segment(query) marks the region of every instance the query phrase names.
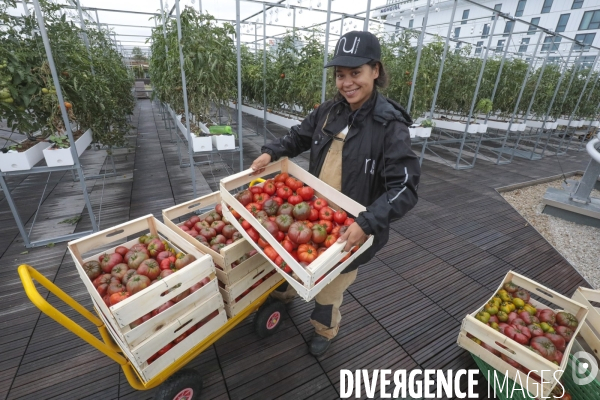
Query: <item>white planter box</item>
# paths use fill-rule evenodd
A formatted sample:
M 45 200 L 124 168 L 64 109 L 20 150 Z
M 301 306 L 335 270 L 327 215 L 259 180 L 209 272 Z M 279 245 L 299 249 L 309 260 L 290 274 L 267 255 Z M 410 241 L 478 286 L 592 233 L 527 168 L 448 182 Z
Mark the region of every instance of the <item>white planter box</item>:
M 501 130 L 505 130 L 509 129 L 509 122 L 488 120 L 487 125 L 489 128 Z M 514 122 L 510 126 L 510 130 L 511 132 L 515 132 L 524 131 L 526 126 L 524 123 Z
M 409 127 L 409 130 L 410 138 L 414 138 L 418 135 L 416 133 L 418 128 L 416 127 Z
M 47 165 L 50 167 L 74 165 L 74 161 L 71 152 L 71 148 L 61 149 L 57 149 L 47 148 L 43 150 L 43 155 L 46 160 Z M 92 132 L 89 128 L 82 136 L 75 141 L 78 156 L 80 156 L 91 143 L 92 141 Z
M 44 157 L 43 150 L 52 144 L 48 142 L 41 142 L 23 152 L 11 151 L 7 153 L 0 153 L 0 171 L 5 172 L 25 170 L 29 170 Z
M 477 124 L 478 128 L 478 133 L 486 133 L 487 131 L 488 125 L 486 124 Z
M 465 132 L 466 124 L 460 122 L 437 119 L 433 120 L 438 128 L 443 129 L 461 132 Z M 467 130 L 467 133 L 474 134 L 478 133 L 480 128 L 479 125 L 481 124 L 470 124 Z M 487 126 L 485 126 L 485 130 L 487 130 Z
M 594 127 L 596 127 L 600 126 L 600 121 L 594 121 L 590 124 Z
M 577 120 L 572 120 L 570 126 L 569 124 L 569 120 L 567 119 L 557 119 L 557 125 L 561 125 L 565 126 L 569 125 L 569 127 L 577 128 L 583 126 L 583 121 Z
M 288 118 L 267 112 L 267 120 L 288 128 L 300 124 L 302 120 L 292 118 Z M 260 118 L 264 118 L 264 110 L 259 110 L 242 104 L 242 111 L 249 114 Z M 234 109 L 237 105 L 230 101 L 229 106 Z
M 199 152 L 212 151 L 213 147 L 213 144 L 210 136 L 206 136 L 198 137 L 194 135 L 192 135 L 192 143 L 194 152 Z
M 416 136 L 418 137 L 427 138 L 431 136 L 432 128 L 430 127 L 417 127 L 416 130 Z
M 232 135 L 212 135 L 211 137 L 213 146 L 214 146 L 219 150 L 230 150 L 235 149 L 235 137 Z
M 530 120 L 526 121 L 525 125 L 534 128 L 542 128 L 543 122 L 544 121 L 537 121 Z M 546 121 L 545 126 L 546 129 L 556 129 L 558 125 L 558 122 Z

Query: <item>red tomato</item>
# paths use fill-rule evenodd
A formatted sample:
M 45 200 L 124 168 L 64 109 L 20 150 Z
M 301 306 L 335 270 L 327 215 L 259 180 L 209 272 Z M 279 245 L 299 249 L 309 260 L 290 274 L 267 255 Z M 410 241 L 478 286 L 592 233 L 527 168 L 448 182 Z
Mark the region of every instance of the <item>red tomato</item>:
M 254 194 L 253 197 L 253 202 L 255 203 L 262 204 L 260 205 L 264 204 L 264 202 L 270 198 L 268 194 L 264 193 L 259 193 L 261 194 Z
M 163 355 L 167 352 L 173 347 L 173 343 L 170 343 L 168 344 L 158 351 L 159 357 Z
M 324 207 L 327 207 L 328 204 L 326 200 L 324 199 L 319 198 L 314 201 L 313 206 L 315 209 L 320 210 Z
M 310 216 L 309 214 L 308 220 L 312 222 L 319 220 L 319 211 L 316 209 L 311 207 L 310 212 Z
M 340 236 L 340 235 L 339 231 L 340 233 L 341 226 L 337 225 L 339 226 L 336 226 L 332 229 L 331 234 L 336 234 L 334 235 Z
M 325 220 L 332 221 L 333 219 L 333 211 L 331 208 L 327 207 L 322 207 L 319 211 L 319 215 L 321 220 Z
M 160 269 L 163 270 L 175 270 L 175 265 L 176 257 L 174 256 L 170 256 L 167 258 L 162 260 L 160 264 Z
M 281 197 L 275 196 L 271 198 L 273 200 L 278 203 L 279 207 L 280 206 L 282 205 L 284 201 Z
M 328 234 L 332 232 L 333 228 L 333 223 L 329 220 L 322 219 L 320 220 L 319 220 L 318 224 L 323 225 L 326 227 L 326 230 Z
M 336 211 L 333 216 L 334 221 L 339 224 L 343 224 L 347 218 L 347 214 L 345 211 L 341 210 L 337 211 Z
M 246 231 L 253 241 L 256 243 L 260 237 L 260 236 L 256 230 L 254 228 L 250 227 L 250 228 L 246 230 Z
M 258 211 L 262 210 L 262 204 L 252 202 L 247 205 L 246 208 L 249 211 L 255 216 Z
M 327 236 L 327 234 L 325 226 L 317 224 L 313 226 L 312 231 L 312 241 L 317 244 L 323 243 L 325 240 Z
M 265 182 L 265 183 L 263 186 L 263 192 L 271 196 L 276 192 L 276 187 L 274 182 Z
M 253 186 L 249 188 L 249 189 L 252 194 L 258 194 L 263 193 L 263 188 L 260 186 Z
M 262 237 L 259 237 L 257 244 L 263 249 L 270 246 L 268 242 L 262 239 Z
M 285 182 L 275 182 L 275 186 L 277 190 L 279 188 L 285 186 Z
M 344 226 L 350 226 L 351 224 L 355 222 L 356 221 L 352 218 L 347 218 L 344 222 Z
M 312 231 L 307 226 L 300 222 L 294 222 L 290 227 L 288 231 L 288 235 L 292 242 L 299 243 L 297 244 L 302 244 L 306 243 L 311 240 L 312 236 Z
M 276 240 L 280 242 L 281 241 L 283 241 L 285 237 L 285 233 L 280 231 L 278 231 L 276 236 Z
M 327 248 L 325 247 L 319 247 L 318 250 L 318 256 L 322 255 L 326 250 L 327 252 Z
M 242 220 L 240 221 L 243 229 L 246 230 L 250 228 L 251 228 L 251 224 L 247 221 L 246 220 Z
M 234 218 L 239 219 L 241 217 L 239 213 L 235 210 L 232 208 L 231 207 L 230 211 Z
M 294 249 L 294 247 L 291 241 L 286 239 L 284 239 L 281 243 L 281 244 L 288 253 L 291 253 Z
M 314 189 L 309 186 L 305 186 L 298 189 L 297 190 L 297 194 L 301 196 L 303 200 L 308 201 L 312 200 L 312 199 L 314 195 Z
M 293 193 L 293 191 L 287 186 L 283 186 L 279 188 L 278 188 L 276 194 L 277 192 L 277 196 L 285 200 L 287 200 Z
M 294 251 L 290 253 L 295 260 L 298 261 L 299 261 L 297 250 L 294 250 Z
M 120 291 L 122 292 L 115 293 L 111 295 L 110 296 L 109 301 L 111 306 L 116 304 L 124 300 L 130 296 L 130 294 L 129 293 L 125 291 Z
M 295 205 L 300 203 L 304 201 L 303 200 L 301 196 L 297 194 L 292 194 L 294 195 L 289 196 L 288 201 L 289 204 Z
M 310 264 L 310 263 L 316 259 L 318 255 L 317 251 L 313 246 L 306 244 L 301 244 L 298 249 L 298 257 L 301 262 L 305 262 Z
M 274 261 L 279 257 L 277 253 L 271 246 L 268 246 L 263 249 L 263 250 L 266 256 L 273 261 Z
M 296 191 L 303 186 L 303 183 L 295 178 L 291 177 L 289 177 L 285 182 L 286 186 L 293 190 L 291 191 Z
M 289 174 L 283 172 L 275 176 L 274 181 L 277 182 L 284 182 L 289 178 Z
M 336 236 L 331 234 L 327 236 L 324 243 L 327 248 L 331 247 L 337 240 L 339 238 Z

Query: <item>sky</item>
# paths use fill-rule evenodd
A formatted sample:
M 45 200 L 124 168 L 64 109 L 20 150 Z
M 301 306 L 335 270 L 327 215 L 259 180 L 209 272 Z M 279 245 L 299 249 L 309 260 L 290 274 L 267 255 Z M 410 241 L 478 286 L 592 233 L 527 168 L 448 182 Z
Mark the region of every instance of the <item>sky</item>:
M 277 7 L 267 12 L 267 36 L 284 33 L 287 28 L 277 27 L 272 25 L 283 25 L 291 27 L 293 23 L 293 10 L 285 8 L 287 3 L 291 6 L 312 7 L 312 11 L 308 10 L 296 10 L 296 27 L 305 27 L 320 22 L 325 23 L 327 6 L 327 0 L 272 0 L 267 3 L 277 3 L 281 1 L 281 7 Z M 127 52 L 135 46 L 139 46 L 143 49 L 150 46 L 144 43 L 154 25 L 154 21 L 150 15 L 145 15 L 104 11 L 98 11 L 98 16 L 100 23 L 143 26 L 143 28 L 110 25 L 117 35 L 117 40 L 119 40 Z M 80 0 L 83 7 L 152 13 L 160 12 L 160 0 Z M 330 46 L 334 45 L 342 28 L 340 17 L 342 12 L 348 15 L 362 13 L 363 18 L 367 8 L 368 0 L 333 0 L 331 4 L 332 10 L 332 19 L 339 19 L 330 27 Z M 199 9 L 201 1 L 203 11 L 209 13 L 218 19 L 236 20 L 236 4 L 235 0 L 180 0 L 180 9 L 189 6 Z M 252 24 L 242 25 L 242 42 L 253 42 L 255 37 L 254 28 L 254 22 L 262 22 L 262 3 L 258 1 L 240 1 L 240 15 L 242 20 L 255 14 L 260 13 L 249 20 Z M 345 31 L 363 28 L 363 21 L 357 19 L 346 19 Z M 385 5 L 386 0 L 371 0 L 371 9 Z M 175 0 L 163 0 L 165 6 L 173 7 Z M 258 39 L 262 39 L 263 27 L 259 23 L 258 28 Z M 89 11 L 90 15 L 95 21 L 96 16 L 95 11 Z M 55 0 L 66 4 L 68 0 Z M 20 4 L 19 14 L 24 12 Z

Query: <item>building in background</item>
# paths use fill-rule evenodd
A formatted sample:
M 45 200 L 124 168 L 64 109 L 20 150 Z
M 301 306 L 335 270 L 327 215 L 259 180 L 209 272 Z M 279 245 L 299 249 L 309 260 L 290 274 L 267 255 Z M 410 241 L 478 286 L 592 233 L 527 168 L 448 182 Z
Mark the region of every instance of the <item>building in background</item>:
M 566 58 L 574 42 L 552 33 L 558 33 L 581 43 L 574 48 L 573 55 L 585 64 L 592 64 L 598 52 L 590 48 L 590 45 L 600 47 L 600 0 L 481 0 L 477 4 L 458 0 L 451 31 L 451 48 L 457 49 L 468 44 L 472 46 L 471 55 L 476 56 L 483 54 L 483 50 L 487 45 L 494 22 L 493 9 L 518 19 L 514 22 L 501 17 L 496 22 L 490 48 L 492 53 L 501 53 L 507 44 L 510 55 L 527 58 L 532 56 L 538 39 L 542 36 L 537 55 L 551 53 L 550 61 L 554 61 L 562 57 Z M 386 31 L 390 33 L 397 32 L 404 28 L 420 28 L 423 24 L 427 2 L 430 6 L 424 41 L 426 43 L 434 39 L 435 35 L 446 37 L 454 3 L 454 0 L 387 0 L 387 5 L 372 16 L 386 19 Z M 512 28 L 513 32 L 510 43 L 506 43 Z M 544 28 L 539 30 L 536 26 Z

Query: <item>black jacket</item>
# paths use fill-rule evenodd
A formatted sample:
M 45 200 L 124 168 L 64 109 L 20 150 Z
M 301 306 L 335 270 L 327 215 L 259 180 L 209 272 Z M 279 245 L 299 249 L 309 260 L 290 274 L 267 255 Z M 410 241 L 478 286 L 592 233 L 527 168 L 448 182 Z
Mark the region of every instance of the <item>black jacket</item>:
M 420 166 L 417 157 L 411 149 L 408 126 L 413 123 L 410 116 L 400 105 L 375 91 L 373 95 L 360 109 L 353 113 L 345 99 L 327 101 L 305 118 L 300 125 L 292 127 L 286 136 L 263 147 L 261 152 L 269 153 L 274 161 L 283 156 L 294 157 L 307 150 L 311 150 L 310 155 L 309 172 L 318 177 L 333 137 L 343 130 L 346 126 L 350 126 L 342 152 L 342 193 L 365 206 L 367 210 L 356 217 L 356 221 L 366 234 L 374 234 L 373 246 L 356 259 L 344 272 L 352 271 L 372 258 L 388 242 L 390 222 L 403 216 L 417 204 L 417 191 L 420 175 Z

